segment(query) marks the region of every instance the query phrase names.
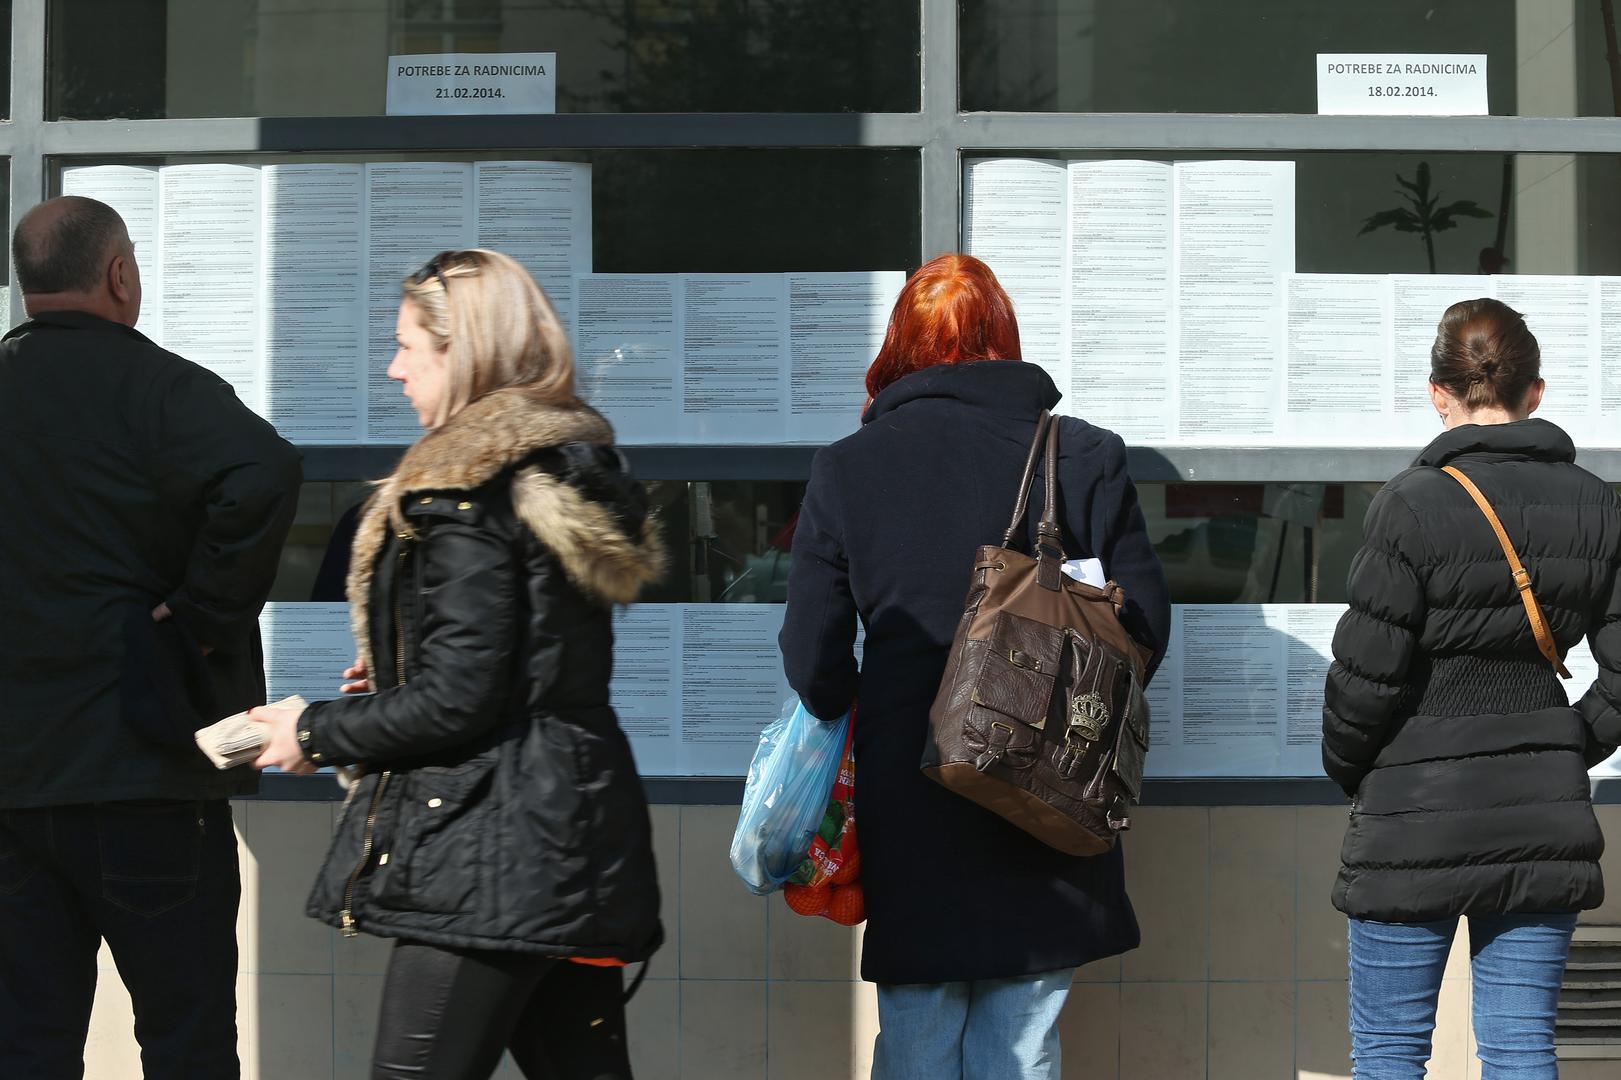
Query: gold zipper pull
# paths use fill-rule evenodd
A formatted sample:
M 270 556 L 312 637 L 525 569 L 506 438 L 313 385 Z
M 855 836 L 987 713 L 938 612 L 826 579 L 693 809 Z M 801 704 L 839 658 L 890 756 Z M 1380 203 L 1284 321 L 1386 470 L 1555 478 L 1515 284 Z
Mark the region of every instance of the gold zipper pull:
M 359 933 L 355 926 L 355 922 L 349 909 L 344 909 L 340 914 L 341 924 L 342 922 L 341 933 L 346 938 L 352 938 L 357 937 Z

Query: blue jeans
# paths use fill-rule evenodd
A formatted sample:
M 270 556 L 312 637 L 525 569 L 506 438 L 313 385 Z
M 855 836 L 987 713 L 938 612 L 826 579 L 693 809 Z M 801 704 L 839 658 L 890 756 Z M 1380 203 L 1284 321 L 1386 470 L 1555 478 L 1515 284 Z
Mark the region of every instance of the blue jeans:
M 875 1047 L 872 1080 L 1059 1080 L 1061 1073 L 1057 1022 L 1074 978 L 1073 968 L 1017 978 L 927 984 L 879 985 L 878 990 L 879 1033 Z
M 1485 1080 L 1558 1080 L 1553 1040 L 1557 1000 L 1577 916 L 1573 913 L 1471 917 L 1469 921 L 1474 1030 Z M 1422 1080 L 1430 1053 L 1441 981 L 1458 922 L 1452 919 L 1412 924 L 1349 920 L 1350 1018 L 1355 1080 Z

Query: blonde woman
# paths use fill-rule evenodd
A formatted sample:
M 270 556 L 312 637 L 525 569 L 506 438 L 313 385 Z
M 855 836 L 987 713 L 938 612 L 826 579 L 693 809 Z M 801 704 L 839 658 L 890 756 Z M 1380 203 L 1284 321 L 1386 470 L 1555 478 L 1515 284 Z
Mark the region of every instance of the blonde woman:
M 567 337 L 543 292 L 516 262 L 495 252 L 444 252 L 405 280 L 397 327 L 399 349 L 389 368 L 428 430 L 370 500 L 357 533 L 348 584 L 358 656 L 341 698 L 298 710 L 263 708 L 253 714 L 271 726 L 271 740 L 257 765 L 300 771 L 340 764 L 361 770 L 309 903 L 309 914 L 343 930 L 396 938 L 383 997 L 373 1077 L 486 1078 L 508 1048 L 527 1078 L 628 1078 L 620 966 L 646 959 L 662 941 L 648 812 L 628 745 L 609 703 L 612 604 L 629 602 L 665 561 L 640 486 L 624 472 L 608 422 L 577 398 Z

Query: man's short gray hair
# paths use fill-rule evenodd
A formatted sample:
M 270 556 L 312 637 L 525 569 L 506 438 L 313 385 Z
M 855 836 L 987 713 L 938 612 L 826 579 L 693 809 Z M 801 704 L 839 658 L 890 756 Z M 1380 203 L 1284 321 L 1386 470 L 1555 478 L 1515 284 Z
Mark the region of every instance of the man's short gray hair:
M 24 294 L 86 293 L 94 291 L 100 284 L 116 244 L 127 234 L 124 221 L 112 207 L 93 199 L 71 196 L 52 201 L 63 204 L 55 214 L 37 215 L 38 207 L 19 222 L 12 240 L 17 283 Z

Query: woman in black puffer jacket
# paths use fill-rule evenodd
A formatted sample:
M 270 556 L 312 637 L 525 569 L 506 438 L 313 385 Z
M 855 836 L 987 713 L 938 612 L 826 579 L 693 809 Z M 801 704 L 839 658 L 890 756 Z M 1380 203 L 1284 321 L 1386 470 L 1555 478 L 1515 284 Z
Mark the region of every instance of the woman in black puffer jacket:
M 397 332 L 401 348 L 389 368 L 429 429 L 369 502 L 356 536 L 348 583 L 359 655 L 345 691 L 373 694 L 253 713 L 271 725 L 271 742 L 259 763 L 305 772 L 319 765 L 357 766 L 364 773 L 352 789 L 308 910 L 349 935 L 365 932 L 397 939 L 384 990 L 373 1077 L 488 1077 L 508 1047 L 527 1077 L 615 1079 L 629 1075 L 619 965 L 647 959 L 661 941 L 648 812 L 628 743 L 609 704 L 613 604 L 627 602 L 662 569 L 663 556 L 640 486 L 624 472 L 608 422 L 576 398 L 567 337 L 540 289 L 516 262 L 495 252 L 446 252 L 406 281 Z
M 1457 303 L 1445 313 L 1432 354 L 1431 398 L 1447 429 L 1374 498 L 1349 581 L 1350 609 L 1339 624 L 1325 694 L 1323 758 L 1326 770 L 1353 799 L 1334 904 L 1350 917 L 1351 1021 L 1358 1080 L 1423 1077 L 1441 978 L 1459 916 L 1469 918 L 1476 1034 L 1485 1077 L 1556 1078 L 1552 1039 L 1557 995 L 1576 914 L 1603 901 L 1599 859 L 1604 843 L 1590 805 L 1587 770 L 1621 743 L 1621 505 L 1607 484 L 1574 464 L 1575 448 L 1561 428 L 1529 416 L 1543 399 L 1538 346 L 1519 315 L 1493 299 Z M 1450 464 L 1466 474 L 1494 507 L 1527 570 L 1561 656 L 1588 636 L 1600 676 L 1572 707 L 1551 663 L 1542 656 L 1503 551 L 1488 521 L 1459 482 L 1441 470 Z

